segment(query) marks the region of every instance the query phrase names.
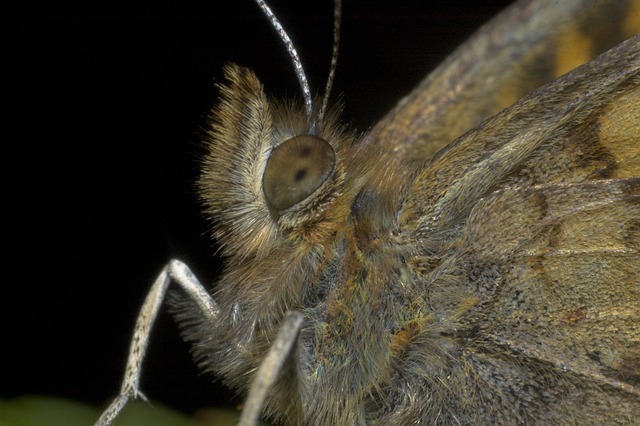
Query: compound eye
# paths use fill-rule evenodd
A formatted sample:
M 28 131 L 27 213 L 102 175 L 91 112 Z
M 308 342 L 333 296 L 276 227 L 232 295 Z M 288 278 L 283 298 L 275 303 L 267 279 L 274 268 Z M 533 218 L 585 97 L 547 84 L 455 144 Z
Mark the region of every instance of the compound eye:
M 271 207 L 277 210 L 285 210 L 304 200 L 320 187 L 334 169 L 335 161 L 335 153 L 330 144 L 320 137 L 309 135 L 299 135 L 285 141 L 274 149 L 267 163 L 263 178 L 263 190 L 267 201 Z

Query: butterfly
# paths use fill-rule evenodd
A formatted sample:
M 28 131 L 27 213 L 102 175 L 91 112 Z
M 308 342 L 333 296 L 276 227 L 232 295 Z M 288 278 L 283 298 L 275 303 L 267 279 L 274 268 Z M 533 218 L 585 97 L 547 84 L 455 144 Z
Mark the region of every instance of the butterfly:
M 289 424 L 631 424 L 640 413 L 640 35 L 640 1 L 569 1 L 517 1 L 473 35 L 367 133 L 358 135 L 339 122 L 340 107 L 325 109 L 307 95 L 304 105 L 269 98 L 255 73 L 230 64 L 204 140 L 208 148 L 198 184 L 202 201 L 227 265 L 211 296 L 183 264 L 173 260 L 159 275 L 139 315 L 122 391 L 100 421 L 108 424 L 130 397 L 139 396 L 138 381 L 149 331 L 170 282 L 174 280 L 185 294 L 173 304 L 199 364 L 231 387 L 249 393 L 244 424 L 250 424 L 258 414 Z

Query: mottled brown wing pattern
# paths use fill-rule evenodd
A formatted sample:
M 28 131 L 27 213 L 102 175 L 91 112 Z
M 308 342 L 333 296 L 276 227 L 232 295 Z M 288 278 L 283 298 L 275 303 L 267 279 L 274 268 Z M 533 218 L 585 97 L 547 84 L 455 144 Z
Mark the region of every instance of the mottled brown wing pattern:
M 636 36 L 593 61 L 536 91 L 462 136 L 440 153 L 417 174 L 403 208 L 403 214 L 415 218 L 416 224 L 410 232 L 428 232 L 453 226 L 461 217 L 465 217 L 478 200 L 503 186 L 522 186 L 548 183 L 579 182 L 590 179 L 637 176 L 640 147 L 640 36 Z
M 640 0 L 611 1 L 587 0 L 570 1 L 538 0 L 517 2 L 483 27 L 472 37 L 462 45 L 376 125 L 367 142 L 369 149 L 405 160 L 419 163 L 430 158 L 440 149 L 493 114 L 505 108 L 544 84 L 579 66 L 634 35 L 640 33 Z
M 640 296 L 640 178 L 601 180 L 579 184 L 557 184 L 507 189 L 494 193 L 476 205 L 467 221 L 462 239 L 452 255 L 427 276 L 426 281 L 432 283 L 432 300 L 449 300 L 447 305 L 434 304 L 435 318 L 456 319 L 445 326 L 467 341 L 458 361 L 458 377 L 449 377 L 460 391 L 458 397 L 473 406 L 494 407 L 495 413 L 484 413 L 485 418 L 509 423 L 514 420 L 507 407 L 517 406 L 514 400 L 535 401 L 540 407 L 530 406 L 522 411 L 524 418 L 539 422 L 595 424 L 632 423 L 640 407 L 640 337 L 638 333 Z M 464 410 L 456 406 L 453 410 L 459 416 Z
M 432 383 L 435 395 L 446 395 L 426 418 L 433 419 L 437 411 L 445 422 L 538 422 L 608 424 L 616 422 L 631 424 L 640 409 L 640 154 L 640 37 L 636 36 L 599 58 L 532 93 L 464 135 L 420 169 L 401 204 L 398 234 L 413 245 L 420 280 L 426 284 L 428 313 L 420 333 L 407 325 L 401 331 L 415 333 L 409 341 L 420 341 L 423 348 L 439 350 L 455 359 L 443 371 L 442 384 Z
M 540 186 L 498 192 L 479 204 L 468 221 L 464 245 L 471 264 L 504 264 L 505 276 L 498 290 L 502 295 L 495 299 L 491 310 L 493 323 L 487 329 L 489 339 L 504 343 L 533 359 L 537 358 L 581 375 L 602 385 L 606 383 L 627 391 L 637 397 L 640 391 L 624 383 L 637 386 L 640 376 L 638 368 L 640 337 L 632 325 L 639 323 L 640 280 L 640 177 L 622 180 L 605 180 L 582 184 Z M 487 224 L 487 216 L 496 219 Z

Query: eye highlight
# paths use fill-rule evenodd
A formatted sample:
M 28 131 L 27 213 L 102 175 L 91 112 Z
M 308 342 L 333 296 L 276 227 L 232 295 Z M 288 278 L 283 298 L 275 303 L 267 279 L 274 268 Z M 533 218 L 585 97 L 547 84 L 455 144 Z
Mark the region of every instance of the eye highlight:
M 287 140 L 274 149 L 267 163 L 263 177 L 263 190 L 267 201 L 271 207 L 277 210 L 284 210 L 302 201 L 318 189 L 334 169 L 335 161 L 335 153 L 330 144 L 320 137 L 309 135 L 299 135 Z

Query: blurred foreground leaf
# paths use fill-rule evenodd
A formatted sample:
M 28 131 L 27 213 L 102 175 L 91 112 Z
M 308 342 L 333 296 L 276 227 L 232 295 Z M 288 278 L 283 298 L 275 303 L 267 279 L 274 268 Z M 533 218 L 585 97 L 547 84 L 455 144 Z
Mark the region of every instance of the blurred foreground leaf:
M 86 426 L 93 425 L 101 413 L 102 408 L 71 400 L 60 398 L 44 396 L 24 396 L 8 400 L 0 400 L 0 426 Z M 210 408 L 202 409 L 191 418 L 179 412 L 157 403 L 150 404 L 140 401 L 134 401 L 125 408 L 113 426 L 191 426 L 236 425 L 240 415 L 234 410 L 216 408 Z

